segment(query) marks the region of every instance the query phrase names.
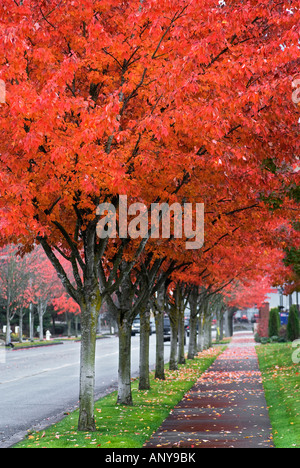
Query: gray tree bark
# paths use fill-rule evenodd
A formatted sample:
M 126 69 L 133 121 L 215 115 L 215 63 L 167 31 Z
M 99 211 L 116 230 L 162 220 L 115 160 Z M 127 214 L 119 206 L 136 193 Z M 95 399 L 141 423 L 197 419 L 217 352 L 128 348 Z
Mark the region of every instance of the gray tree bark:
M 119 359 L 118 382 L 118 393 L 117 404 L 128 406 L 131 406 L 133 403 L 132 399 L 131 382 L 131 331 L 132 323 L 126 319 L 124 320 L 119 320 L 118 324 L 119 334 Z
M 149 354 L 150 348 L 149 350 L 150 327 L 150 310 L 149 306 L 141 308 L 140 317 L 140 371 L 139 386 L 139 390 L 150 390 L 150 383 L 149 360 Z
M 156 361 L 155 374 L 155 378 L 161 380 L 165 380 L 164 356 L 164 317 L 163 313 L 159 312 L 155 315 L 156 331 Z
M 172 305 L 169 314 L 171 330 L 170 354 L 169 370 L 178 370 L 177 352 L 178 330 L 178 311 L 176 307 L 176 305 Z
M 193 289 L 191 293 L 189 303 L 190 301 L 190 317 L 189 342 L 188 355 L 188 359 L 194 359 L 194 358 L 197 353 L 197 329 L 198 317 L 197 319 L 198 313 L 197 303 L 198 299 L 198 287 L 193 288 Z
M 43 301 L 39 301 L 37 307 L 39 319 L 39 337 L 40 341 L 42 341 L 44 340 L 43 327 L 43 318 L 46 312 L 47 306 L 47 304 Z
M 34 340 L 34 306 L 31 302 L 29 308 L 29 339 L 32 343 Z
M 23 309 L 24 311 L 23 305 L 18 312 L 19 318 L 19 342 L 22 343 L 23 341 L 23 320 L 24 314 Z
M 101 305 L 101 301 L 97 293 L 92 293 L 81 309 L 81 343 L 80 366 L 80 403 L 78 429 L 80 431 L 95 431 L 96 429 L 94 414 L 94 398 L 95 376 L 95 363 L 96 341 L 96 336 L 98 316 Z
M 155 313 L 156 335 L 156 357 L 155 378 L 161 380 L 165 380 L 164 352 L 164 316 L 166 304 L 166 287 L 164 281 L 160 286 L 157 292 L 157 298 L 155 302 Z
M 182 297 L 180 297 L 178 307 L 178 364 L 184 364 L 186 363 L 185 354 L 185 336 L 184 315 L 184 310 Z

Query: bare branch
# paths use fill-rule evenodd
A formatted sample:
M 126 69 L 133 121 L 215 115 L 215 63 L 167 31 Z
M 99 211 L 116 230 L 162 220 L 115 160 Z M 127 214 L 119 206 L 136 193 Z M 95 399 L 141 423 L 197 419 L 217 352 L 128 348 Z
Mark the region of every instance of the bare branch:
M 65 229 L 60 223 L 56 221 L 52 221 L 53 224 L 57 227 L 64 237 L 71 249 L 72 253 L 77 260 L 83 272 L 85 271 L 85 265 L 81 257 L 77 247 L 75 243 L 74 243 L 69 235 Z
M 37 239 L 42 246 L 48 258 L 57 272 L 59 278 L 70 296 L 81 306 L 81 296 L 71 283 L 63 267 L 49 245 L 46 237 L 38 236 Z
M 183 16 L 183 14 L 188 7 L 188 5 L 186 5 L 180 12 L 176 12 L 170 23 L 170 24 L 162 36 L 152 56 L 152 59 L 155 59 L 159 57 L 155 55 L 158 51 L 164 39 L 171 29 L 174 23 Z
M 113 58 L 120 68 L 122 70 L 123 70 L 123 66 L 122 65 L 119 61 L 119 60 L 115 58 L 113 54 L 110 53 L 106 48 L 102 48 L 102 51 L 106 54 Z
M 40 6 L 39 10 L 42 15 L 42 19 L 43 19 L 54 29 L 56 29 L 56 25 L 55 27 L 47 18 L 44 14 Z M 49 17 L 49 14 L 48 15 Z
M 147 68 L 145 68 L 143 72 L 143 74 L 140 82 L 127 98 L 124 99 L 123 107 L 121 111 L 120 110 L 120 115 L 124 115 L 123 114 L 128 103 L 136 94 L 139 89 L 143 84 L 146 76 L 147 70 Z

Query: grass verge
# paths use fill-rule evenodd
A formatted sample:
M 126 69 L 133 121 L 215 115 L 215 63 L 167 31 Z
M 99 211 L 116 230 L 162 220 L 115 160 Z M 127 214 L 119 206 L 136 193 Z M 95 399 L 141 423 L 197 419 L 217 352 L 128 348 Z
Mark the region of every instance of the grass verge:
M 50 427 L 45 431 L 30 433 L 25 440 L 18 444 L 13 448 L 141 448 L 167 417 L 172 409 L 176 406 L 196 382 L 202 373 L 211 366 L 215 359 L 224 351 L 225 347 L 218 347 L 205 351 L 193 360 L 189 360 L 185 365 L 181 365 L 178 371 L 166 371 L 166 381 L 155 380 L 151 373 L 151 391 L 138 391 L 138 379 L 132 383 L 134 406 L 126 407 L 116 405 L 117 394 L 115 392 L 99 400 L 95 405 L 95 414 L 97 431 L 90 433 L 77 432 L 78 411 L 73 412 L 60 422 Z
M 263 383 L 272 426 L 273 430 L 274 444 L 276 448 L 300 448 L 300 364 L 293 364 L 292 357 L 294 350 L 291 343 L 286 343 L 282 344 L 269 344 L 256 347 L 259 360 L 260 368 L 263 378 Z
M 14 350 L 25 349 L 33 348 L 38 347 L 49 346 L 60 345 L 64 343 L 60 340 L 53 340 L 51 341 L 39 341 L 29 342 L 17 343 L 13 343 L 14 345 Z

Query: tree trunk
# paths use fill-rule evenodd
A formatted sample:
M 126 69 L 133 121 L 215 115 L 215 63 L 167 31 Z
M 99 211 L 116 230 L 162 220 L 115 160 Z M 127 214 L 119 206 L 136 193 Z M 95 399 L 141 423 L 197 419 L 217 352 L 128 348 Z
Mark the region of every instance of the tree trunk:
M 71 317 L 69 313 L 66 313 L 67 329 L 67 334 L 68 338 L 71 338 L 72 334 L 72 315 Z
M 55 317 L 56 316 L 52 315 L 52 334 L 53 336 L 56 335 L 55 321 Z
M 161 380 L 165 380 L 164 357 L 164 317 L 163 313 L 158 312 L 155 316 L 156 330 L 156 359 L 155 378 Z
M 23 308 L 22 306 L 19 312 L 19 342 L 22 343 L 23 341 L 23 319 L 24 315 Z
M 95 363 L 96 341 L 96 334 L 98 314 L 100 307 L 97 307 L 95 299 L 92 299 L 89 303 L 81 308 L 81 347 L 80 370 L 80 398 L 79 417 L 78 430 L 86 432 L 96 430 L 94 414 L 94 398 L 95 376 Z
M 178 325 L 178 363 L 180 364 L 184 364 L 186 363 L 185 354 L 185 337 L 184 316 L 184 310 L 182 310 L 182 305 L 180 300 L 179 316 Z
M 123 320 L 118 322 L 119 334 L 119 352 L 118 391 L 118 395 L 117 404 L 129 406 L 133 404 L 132 398 L 131 385 L 131 323 L 127 320 Z
M 209 349 L 210 347 L 210 332 L 211 328 L 210 317 L 205 317 L 204 328 L 204 349 Z
M 202 316 L 202 312 L 200 309 L 200 313 L 198 317 L 198 330 L 197 347 L 197 351 L 199 352 L 203 351 L 203 335 Z
M 6 345 L 10 345 L 11 341 L 10 324 L 10 307 L 8 304 L 6 312 Z
M 77 243 L 81 221 L 81 215 L 79 216 L 77 209 L 78 224 L 76 229 L 75 242 L 64 232 L 64 228 L 58 224 L 58 227 L 67 241 L 72 250 L 71 259 L 73 271 L 73 275 L 77 288 L 73 286 L 71 281 L 63 267 L 54 253 L 46 237 L 37 236 L 37 239 L 41 244 L 48 258 L 56 270 L 61 281 L 67 292 L 77 303 L 80 307 L 81 311 L 81 341 L 80 364 L 80 380 L 79 413 L 78 430 L 84 432 L 96 431 L 94 412 L 95 370 L 96 336 L 97 323 L 102 303 L 103 295 L 100 291 L 98 279 L 96 271 L 101 261 L 101 256 L 96 255 L 97 247 L 96 235 L 97 217 L 90 221 L 84 232 L 82 232 L 84 251 L 84 256 L 85 262 L 81 257 L 81 251 L 77 250 Z M 81 278 L 78 266 L 80 268 L 84 278 Z
M 32 303 L 30 303 L 29 310 L 29 339 L 32 343 L 34 340 L 34 307 Z
M 40 341 L 42 341 L 44 340 L 43 329 L 43 324 L 44 308 L 42 304 L 40 302 L 38 305 L 39 324 L 39 337 Z
M 224 310 L 222 307 L 220 314 L 220 341 L 222 341 L 224 337 Z
M 211 348 L 212 346 L 212 320 L 211 316 L 209 316 L 208 325 L 208 348 Z
M 75 315 L 75 337 L 78 338 L 78 332 L 79 316 L 77 315 Z
M 178 330 L 178 316 L 176 308 L 175 310 L 170 311 L 171 338 L 170 349 L 170 358 L 169 369 L 172 370 L 178 370 L 177 353 Z
M 220 340 L 220 331 L 221 323 L 220 325 L 221 318 L 219 314 L 217 314 L 217 318 L 216 331 L 216 342 L 218 343 Z
M 190 329 L 189 344 L 188 355 L 188 359 L 194 359 L 194 358 L 197 353 L 197 326 L 198 318 L 196 313 L 196 316 L 191 310 L 190 323 Z M 197 313 L 197 309 L 196 312 Z
M 150 328 L 150 310 L 148 306 L 144 307 L 140 314 L 140 371 L 139 386 L 139 390 L 150 390 L 149 362 L 149 350 Z
M 227 336 L 229 337 L 233 336 L 233 319 L 234 313 L 238 310 L 235 308 L 230 308 L 227 312 L 227 329 L 228 331 Z
M 189 337 L 188 359 L 193 359 L 197 353 L 197 335 L 198 311 L 197 307 L 199 294 L 198 287 L 194 287 L 191 292 L 189 297 L 190 311 L 189 335 Z

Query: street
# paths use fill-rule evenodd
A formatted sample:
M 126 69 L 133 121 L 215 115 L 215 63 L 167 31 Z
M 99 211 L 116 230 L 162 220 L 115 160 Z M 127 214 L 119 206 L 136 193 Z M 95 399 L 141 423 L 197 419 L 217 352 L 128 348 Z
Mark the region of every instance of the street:
M 57 420 L 66 412 L 73 410 L 78 403 L 79 391 L 79 370 L 80 342 L 66 342 L 62 345 L 6 352 L 5 362 L 0 362 L 0 448 L 7 447 L 24 437 L 28 429 L 35 427 L 41 428 L 49 425 Z M 96 394 L 97 398 L 116 388 L 118 367 L 118 337 L 109 337 L 97 341 L 96 362 Z M 139 336 L 132 337 L 132 376 L 137 376 L 139 371 Z M 155 334 L 150 339 L 150 365 L 153 369 L 155 363 Z M 165 343 L 165 361 L 169 360 L 170 343 Z

